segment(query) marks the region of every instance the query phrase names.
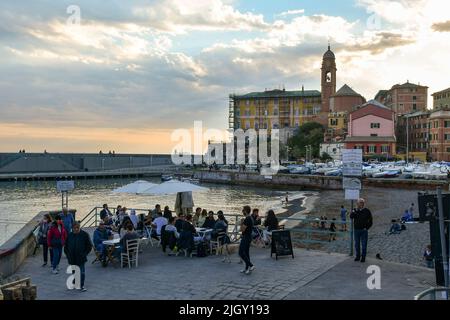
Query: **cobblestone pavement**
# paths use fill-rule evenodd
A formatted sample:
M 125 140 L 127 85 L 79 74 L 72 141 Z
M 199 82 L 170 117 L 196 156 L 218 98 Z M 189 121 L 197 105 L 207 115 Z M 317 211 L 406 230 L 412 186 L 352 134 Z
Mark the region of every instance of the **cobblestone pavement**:
M 232 254 L 232 263 L 222 262 L 222 256 L 210 256 L 202 258 L 177 257 L 164 255 L 160 248 L 148 246 L 143 248 L 143 252 L 139 255 L 139 267 L 131 269 L 110 265 L 104 269 L 99 263 L 91 264 L 94 257 L 93 253 L 90 254 L 86 266 L 86 292 L 68 290 L 65 284 L 68 276 L 64 273 L 67 267 L 67 259 L 63 257 L 60 265 L 61 269 L 59 274 L 50 274 L 51 267 L 41 267 L 42 261 L 40 250 L 35 256 L 27 259 L 15 275 L 22 276 L 31 276 L 33 284 L 38 286 L 38 299 L 102 299 L 194 299 L 198 300 L 213 299 L 281 299 L 315 279 L 337 264 L 347 259 L 346 255 L 295 249 L 295 258 L 288 257 L 270 258 L 270 249 L 251 247 L 251 257 L 256 269 L 249 275 L 245 275 L 239 272 L 243 267 L 236 252 Z

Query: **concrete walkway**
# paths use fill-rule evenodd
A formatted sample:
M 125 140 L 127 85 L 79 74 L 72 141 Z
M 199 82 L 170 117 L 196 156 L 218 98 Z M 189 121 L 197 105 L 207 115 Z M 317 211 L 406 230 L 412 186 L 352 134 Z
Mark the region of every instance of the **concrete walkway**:
M 236 253 L 232 253 L 232 263 L 222 262 L 221 256 L 212 256 L 201 258 L 176 257 L 164 255 L 160 248 L 148 246 L 144 248 L 139 258 L 139 267 L 131 269 L 110 265 L 104 269 L 99 263 L 91 264 L 94 256 L 90 254 L 86 269 L 86 292 L 71 291 L 66 288 L 67 276 L 64 272 L 67 267 L 67 261 L 64 256 L 61 261 L 61 272 L 56 275 L 51 274 L 50 267 L 41 267 L 42 259 L 40 250 L 35 257 L 28 258 L 15 275 L 32 277 L 32 282 L 38 286 L 38 299 L 98 299 L 102 300 L 125 299 L 193 299 L 199 300 L 212 299 L 378 299 L 412 299 L 415 294 L 430 287 L 428 282 L 433 280 L 433 273 L 426 269 L 383 262 L 380 266 L 382 270 L 382 290 L 368 290 L 365 286 L 367 276 L 365 268 L 370 264 L 379 261 L 370 261 L 364 265 L 354 262 L 346 255 L 295 249 L 295 258 L 288 257 L 270 258 L 270 249 L 251 248 L 251 256 L 256 268 L 250 276 L 239 273 L 242 266 Z

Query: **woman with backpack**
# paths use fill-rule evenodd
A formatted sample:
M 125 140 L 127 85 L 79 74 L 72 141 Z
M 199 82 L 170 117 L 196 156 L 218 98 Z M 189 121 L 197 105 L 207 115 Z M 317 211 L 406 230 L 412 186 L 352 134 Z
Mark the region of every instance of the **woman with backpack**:
M 58 274 L 58 268 L 61 257 L 62 251 L 65 241 L 67 237 L 67 233 L 65 229 L 60 216 L 57 216 L 55 221 L 52 224 L 48 232 L 47 241 L 48 247 L 52 250 L 53 254 L 52 263 L 52 274 Z
M 38 241 L 39 245 L 42 245 L 43 249 L 43 259 L 44 263 L 43 263 L 42 267 L 46 266 L 48 261 L 48 255 L 49 247 L 47 241 L 47 237 L 50 226 L 52 223 L 51 217 L 49 214 L 45 214 L 39 225 L 38 237 Z M 52 263 L 53 257 L 53 253 L 51 249 L 50 251 L 50 260 Z

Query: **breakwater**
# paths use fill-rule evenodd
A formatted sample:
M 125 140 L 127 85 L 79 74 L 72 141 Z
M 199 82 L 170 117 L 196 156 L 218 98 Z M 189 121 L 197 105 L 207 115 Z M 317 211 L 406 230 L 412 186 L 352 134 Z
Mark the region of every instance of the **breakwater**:
M 275 188 L 294 187 L 307 190 L 342 190 L 342 177 L 312 175 L 284 174 L 279 174 L 271 176 L 267 176 L 261 175 L 255 172 L 210 171 L 197 171 L 193 176 L 203 182 L 258 186 Z M 363 186 L 367 186 L 389 188 L 427 190 L 434 190 L 439 186 L 446 190 L 449 188 L 449 183 L 444 180 L 395 179 L 385 179 L 367 178 L 363 180 Z

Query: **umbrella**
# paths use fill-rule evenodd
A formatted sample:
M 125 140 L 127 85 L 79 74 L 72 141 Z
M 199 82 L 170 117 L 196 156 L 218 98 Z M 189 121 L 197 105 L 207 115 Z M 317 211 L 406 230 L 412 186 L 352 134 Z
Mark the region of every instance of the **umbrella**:
M 113 190 L 113 193 L 124 193 L 137 194 L 152 187 L 156 186 L 156 184 L 143 180 L 138 180 L 138 181 L 131 183 Z
M 209 189 L 202 187 L 193 184 L 176 180 L 170 180 L 157 185 L 152 186 L 147 189 L 139 193 L 144 194 L 151 194 L 155 195 L 170 194 L 176 194 L 180 192 L 186 192 L 205 191 Z

